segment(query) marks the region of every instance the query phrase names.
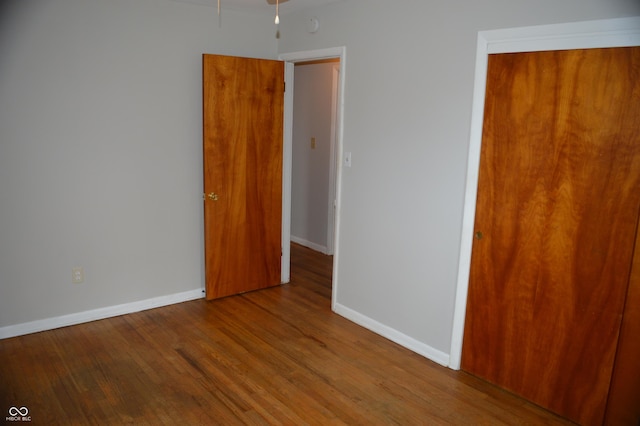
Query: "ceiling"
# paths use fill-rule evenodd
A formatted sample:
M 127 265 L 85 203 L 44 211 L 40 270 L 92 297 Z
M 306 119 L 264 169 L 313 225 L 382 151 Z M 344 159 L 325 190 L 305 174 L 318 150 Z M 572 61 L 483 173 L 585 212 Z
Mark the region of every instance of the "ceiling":
M 222 9 L 246 10 L 256 12 L 275 13 L 275 5 L 269 5 L 266 0 L 220 0 Z M 289 0 L 280 4 L 280 13 L 285 14 L 289 12 L 297 11 L 346 0 Z M 209 6 L 217 8 L 218 0 L 173 0 L 179 2 L 196 4 Z

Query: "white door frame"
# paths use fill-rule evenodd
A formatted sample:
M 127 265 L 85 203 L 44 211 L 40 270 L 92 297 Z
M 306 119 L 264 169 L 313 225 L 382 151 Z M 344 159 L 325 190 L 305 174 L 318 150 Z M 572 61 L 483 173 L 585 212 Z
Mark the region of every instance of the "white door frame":
M 330 255 L 334 255 L 335 239 L 336 203 L 336 172 L 338 163 L 338 159 L 336 146 L 338 137 L 337 132 L 341 127 L 340 122 L 338 103 L 338 96 L 340 92 L 341 71 L 341 64 L 334 64 L 332 71 L 332 88 L 331 111 L 330 148 L 329 179 L 327 223 L 326 250 L 326 254 Z
M 456 370 L 460 369 L 471 260 L 480 157 L 488 59 L 488 54 L 575 49 L 640 46 L 640 17 L 625 18 L 539 26 L 487 31 L 478 32 L 475 77 L 466 184 L 456 293 L 450 354 L 449 367 Z
M 283 177 L 282 242 L 282 283 L 290 282 L 290 252 L 291 230 L 291 198 L 293 117 L 294 63 L 333 58 L 339 58 L 341 72 L 338 87 L 338 95 L 335 136 L 336 158 L 342 158 L 343 135 L 344 95 L 346 54 L 346 46 L 280 54 L 278 59 L 285 61 L 285 82 L 287 89 L 285 93 L 284 118 Z M 332 309 L 334 309 L 337 287 L 337 270 L 339 259 L 340 202 L 342 169 L 341 162 L 337 160 L 335 174 L 335 222 L 333 238 L 334 248 L 332 299 Z

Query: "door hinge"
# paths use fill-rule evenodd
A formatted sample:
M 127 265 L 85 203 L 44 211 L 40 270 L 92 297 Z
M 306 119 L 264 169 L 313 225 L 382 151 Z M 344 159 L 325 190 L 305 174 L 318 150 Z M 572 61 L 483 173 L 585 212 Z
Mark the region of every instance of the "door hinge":
M 283 92 L 286 92 L 286 82 L 283 82 Z

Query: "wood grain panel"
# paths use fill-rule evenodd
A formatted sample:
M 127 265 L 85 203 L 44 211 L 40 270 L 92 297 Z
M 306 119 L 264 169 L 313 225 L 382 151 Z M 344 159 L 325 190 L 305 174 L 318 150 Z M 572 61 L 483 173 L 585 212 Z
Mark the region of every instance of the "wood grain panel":
M 205 246 L 207 299 L 212 299 L 280 284 L 281 274 L 282 168 L 284 86 L 284 62 L 213 55 L 203 55 L 203 125 L 204 193 L 217 193 L 218 201 L 205 200 Z
M 640 85 L 640 48 L 621 48 L 490 55 L 489 62 L 475 230 L 483 232 L 483 238 L 474 241 L 462 361 L 462 368 L 582 424 L 601 424 L 604 414 L 631 264 L 640 199 Z

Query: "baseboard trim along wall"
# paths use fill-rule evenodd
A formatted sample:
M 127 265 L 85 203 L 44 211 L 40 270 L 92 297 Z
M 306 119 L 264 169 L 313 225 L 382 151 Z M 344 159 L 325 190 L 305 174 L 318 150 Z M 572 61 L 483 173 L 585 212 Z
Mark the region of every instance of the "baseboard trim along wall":
M 204 291 L 202 288 L 184 292 L 138 301 L 61 316 L 2 327 L 0 327 L 0 339 L 2 339 L 44 331 L 93 321 L 170 305 L 197 299 L 204 297 Z
M 202 288 L 189 291 L 97 309 L 13 325 L 0 327 L 0 339 L 4 339 L 74 325 L 108 318 L 203 298 L 205 293 Z M 396 330 L 357 312 L 340 304 L 335 304 L 335 312 L 343 317 L 433 361 L 443 366 L 449 366 L 449 355 L 414 339 Z
M 323 246 L 312 242 L 302 238 L 291 235 L 290 239 L 293 242 L 321 253 L 326 254 L 328 253 L 328 250 L 326 246 Z
M 379 322 L 357 312 L 340 304 L 335 304 L 335 312 L 351 321 L 380 335 L 420 355 L 445 367 L 449 365 L 449 355 L 443 352 L 421 342 Z

